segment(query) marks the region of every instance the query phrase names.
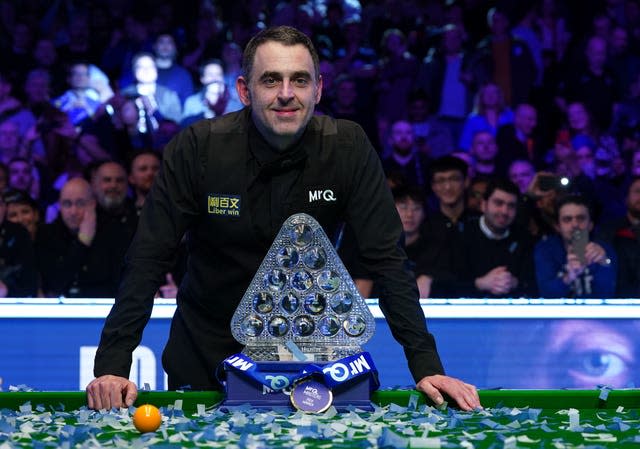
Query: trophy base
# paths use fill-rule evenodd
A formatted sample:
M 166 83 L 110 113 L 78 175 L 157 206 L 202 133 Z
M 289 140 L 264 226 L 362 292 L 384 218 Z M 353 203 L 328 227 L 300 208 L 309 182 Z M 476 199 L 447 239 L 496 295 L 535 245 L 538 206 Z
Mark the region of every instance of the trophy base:
M 301 354 L 303 354 L 307 359 L 296 359 L 291 350 L 283 345 L 276 345 L 270 346 L 266 345 L 246 346 L 242 352 L 256 361 L 275 362 L 283 362 L 304 361 L 305 363 L 328 362 L 338 360 L 342 358 L 362 352 L 362 348 L 358 346 L 344 346 L 320 347 L 316 344 L 312 345 L 299 344 L 298 348 Z
M 226 398 L 222 406 L 232 407 L 248 404 L 255 408 L 266 409 L 277 407 L 286 407 L 294 410 L 290 397 L 289 391 L 274 391 L 236 370 L 225 368 L 227 377 L 226 384 Z M 339 385 L 332 390 L 333 398 L 333 404 L 338 411 L 344 411 L 349 408 L 357 407 L 363 410 L 373 410 L 370 398 L 371 375 L 364 375 L 344 385 Z M 303 362 L 281 362 L 262 361 L 257 363 L 260 372 L 272 372 L 276 374 L 286 372 L 300 372 L 307 363 Z

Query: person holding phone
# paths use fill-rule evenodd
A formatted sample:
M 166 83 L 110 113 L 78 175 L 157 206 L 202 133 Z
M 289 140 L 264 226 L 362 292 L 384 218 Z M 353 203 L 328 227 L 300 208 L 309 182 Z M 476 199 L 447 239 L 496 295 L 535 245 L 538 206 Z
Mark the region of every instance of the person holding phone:
M 594 226 L 589 202 L 582 195 L 570 194 L 558 199 L 556 207 L 556 229 L 558 234 L 543 238 L 535 247 L 534 256 L 536 276 L 540 295 L 544 297 L 605 298 L 614 296 L 616 286 L 617 258 L 613 248 L 605 242 L 590 239 L 589 235 Z

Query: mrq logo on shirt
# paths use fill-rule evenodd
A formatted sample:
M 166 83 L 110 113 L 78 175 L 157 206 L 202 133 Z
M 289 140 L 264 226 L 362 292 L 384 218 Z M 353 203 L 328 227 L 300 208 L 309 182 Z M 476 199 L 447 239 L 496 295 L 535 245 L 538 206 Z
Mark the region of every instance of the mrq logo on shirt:
M 240 216 L 240 205 L 241 203 L 239 195 L 223 194 L 209 194 L 207 202 L 208 209 L 208 213 L 213 215 L 232 216 Z
M 311 190 L 307 193 L 309 193 L 309 203 L 317 201 L 322 201 L 331 202 L 337 200 L 332 190 Z

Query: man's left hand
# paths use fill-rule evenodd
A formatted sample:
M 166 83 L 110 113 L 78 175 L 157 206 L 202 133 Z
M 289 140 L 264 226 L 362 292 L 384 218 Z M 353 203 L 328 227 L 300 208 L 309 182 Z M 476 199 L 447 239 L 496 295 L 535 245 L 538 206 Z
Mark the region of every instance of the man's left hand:
M 444 402 L 443 393 L 455 400 L 458 406 L 463 410 L 469 411 L 481 407 L 479 396 L 475 386 L 470 384 L 465 383 L 458 379 L 443 375 L 433 375 L 422 378 L 416 385 L 416 389 L 423 392 L 438 406 Z

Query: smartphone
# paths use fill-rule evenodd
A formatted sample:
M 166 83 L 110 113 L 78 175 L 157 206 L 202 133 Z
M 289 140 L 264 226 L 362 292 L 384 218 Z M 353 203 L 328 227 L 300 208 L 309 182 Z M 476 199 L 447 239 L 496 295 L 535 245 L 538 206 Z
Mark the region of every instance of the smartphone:
M 585 252 L 586 246 L 589 242 L 589 238 L 588 231 L 584 230 L 577 229 L 572 232 L 572 248 L 573 252 L 578 258 L 580 262 L 584 265 L 585 263 Z

